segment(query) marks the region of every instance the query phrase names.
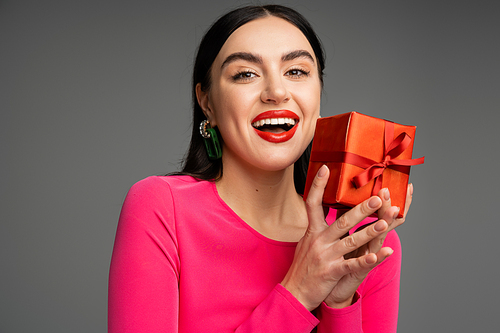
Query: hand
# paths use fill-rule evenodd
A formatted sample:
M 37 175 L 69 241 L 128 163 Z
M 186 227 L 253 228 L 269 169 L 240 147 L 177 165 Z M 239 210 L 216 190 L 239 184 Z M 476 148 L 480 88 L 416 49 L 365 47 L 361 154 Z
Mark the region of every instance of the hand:
M 388 224 L 387 230 L 370 241 L 344 256 L 345 259 L 356 258 L 362 256 L 366 256 L 372 253 L 376 255 L 378 261 L 380 256 L 388 256 L 393 253 L 391 248 L 381 248 L 389 231 L 394 229 L 404 223 L 407 213 L 411 205 L 413 192 L 413 185 L 409 184 L 407 188 L 407 193 L 405 205 L 405 210 L 402 218 L 396 218 L 400 210 L 397 206 L 391 206 L 390 194 L 389 190 L 385 188 L 379 191 L 378 196 L 382 201 L 382 206 L 378 211 L 379 221 L 373 222 L 375 224 L 382 220 Z M 347 289 L 357 288 L 366 276 L 369 271 L 365 274 L 353 274 L 344 277 L 341 283 L 345 284 Z M 341 307 L 348 306 L 348 300 L 339 302 L 338 299 L 343 300 L 332 292 L 325 301 L 330 307 Z M 371 224 L 360 228 L 355 232 L 359 232 L 365 228 L 373 227 Z M 375 260 L 374 256 L 369 260 Z
M 382 201 L 382 207 L 379 209 L 378 214 L 379 219 L 384 219 L 388 224 L 388 230 L 371 241 L 345 256 L 348 258 L 356 257 L 362 254 L 374 253 L 378 252 L 381 248 L 389 231 L 394 229 L 404 223 L 408 211 L 411 205 L 413 192 L 413 184 L 409 184 L 407 188 L 407 192 L 405 206 L 405 210 L 402 218 L 396 218 L 400 211 L 399 207 L 391 206 L 390 192 L 387 188 L 381 189 L 378 194 Z M 356 232 L 360 231 L 369 226 L 368 224 L 358 229 Z
M 377 211 L 383 206 L 382 200 L 377 196 L 372 197 L 350 210 L 330 226 L 326 223 L 322 205 L 323 194 L 329 175 L 329 169 L 324 165 L 319 170 L 314 180 L 306 202 L 309 225 L 304 236 L 298 243 L 292 264 L 282 283 L 307 309 L 311 311 L 324 301 L 328 301 L 328 305 L 343 305 L 349 303 L 362 280 L 374 267 L 392 253 L 388 248 L 382 249 L 376 253 L 370 253 L 346 260 L 345 255 L 373 240 L 387 231 L 389 225 L 385 220 L 380 220 L 372 226 L 345 238 L 341 239 L 344 234 L 365 218 Z

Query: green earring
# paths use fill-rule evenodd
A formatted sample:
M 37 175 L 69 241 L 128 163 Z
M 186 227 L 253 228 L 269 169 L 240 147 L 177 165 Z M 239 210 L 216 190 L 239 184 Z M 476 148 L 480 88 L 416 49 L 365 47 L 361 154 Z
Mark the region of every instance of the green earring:
M 204 141 L 207 152 L 209 159 L 214 160 L 221 158 L 222 154 L 222 150 L 219 142 L 217 134 L 215 129 L 211 128 L 208 120 L 203 120 L 200 124 L 200 133 L 204 139 Z

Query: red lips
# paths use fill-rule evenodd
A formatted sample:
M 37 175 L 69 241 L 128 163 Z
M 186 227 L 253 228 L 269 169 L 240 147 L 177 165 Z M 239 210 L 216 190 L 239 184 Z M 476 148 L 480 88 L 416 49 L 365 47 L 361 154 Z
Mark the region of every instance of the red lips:
M 263 139 L 269 142 L 276 143 L 286 142 L 292 138 L 296 132 L 297 126 L 296 127 L 299 118 L 294 112 L 287 110 L 274 110 L 270 111 L 267 111 L 260 114 L 252 120 L 252 123 L 265 119 L 274 118 L 289 118 L 293 119 L 297 122 L 290 130 L 280 133 L 274 133 L 261 131 L 256 128 L 253 128 L 259 136 Z

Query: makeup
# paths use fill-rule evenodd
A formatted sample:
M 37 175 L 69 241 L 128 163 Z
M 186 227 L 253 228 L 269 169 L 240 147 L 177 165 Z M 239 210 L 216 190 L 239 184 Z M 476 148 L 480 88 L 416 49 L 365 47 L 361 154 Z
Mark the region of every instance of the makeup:
M 257 134 L 263 139 L 269 142 L 276 143 L 286 142 L 292 138 L 296 131 L 299 118 L 294 112 L 287 110 L 270 110 L 260 114 L 252 120 L 252 125 Z M 275 127 L 275 129 L 271 128 Z M 267 130 L 260 130 L 265 129 Z

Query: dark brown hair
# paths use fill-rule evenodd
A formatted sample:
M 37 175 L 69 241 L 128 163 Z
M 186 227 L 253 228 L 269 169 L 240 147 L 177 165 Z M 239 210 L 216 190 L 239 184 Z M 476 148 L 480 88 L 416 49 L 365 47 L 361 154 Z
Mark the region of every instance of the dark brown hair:
M 196 87 L 199 82 L 203 91 L 209 91 L 211 82 L 211 67 L 220 50 L 228 38 L 236 29 L 253 20 L 268 16 L 273 16 L 281 18 L 296 26 L 307 38 L 315 54 L 317 61 L 320 80 L 323 85 L 324 55 L 323 49 L 319 39 L 309 23 L 301 14 L 290 8 L 278 5 L 267 5 L 263 6 L 247 6 L 233 10 L 222 16 L 212 25 L 203 38 L 199 46 L 195 60 L 192 81 L 193 122 L 190 146 L 182 164 L 182 171 L 176 174 L 190 175 L 203 180 L 216 180 L 222 176 L 222 159 L 210 160 L 207 155 L 202 137 L 199 132 L 199 125 L 205 118 L 196 96 Z M 302 194 L 304 189 L 310 153 L 311 143 L 294 165 L 294 181 L 297 192 Z M 221 134 L 217 133 L 221 142 L 222 140 Z

